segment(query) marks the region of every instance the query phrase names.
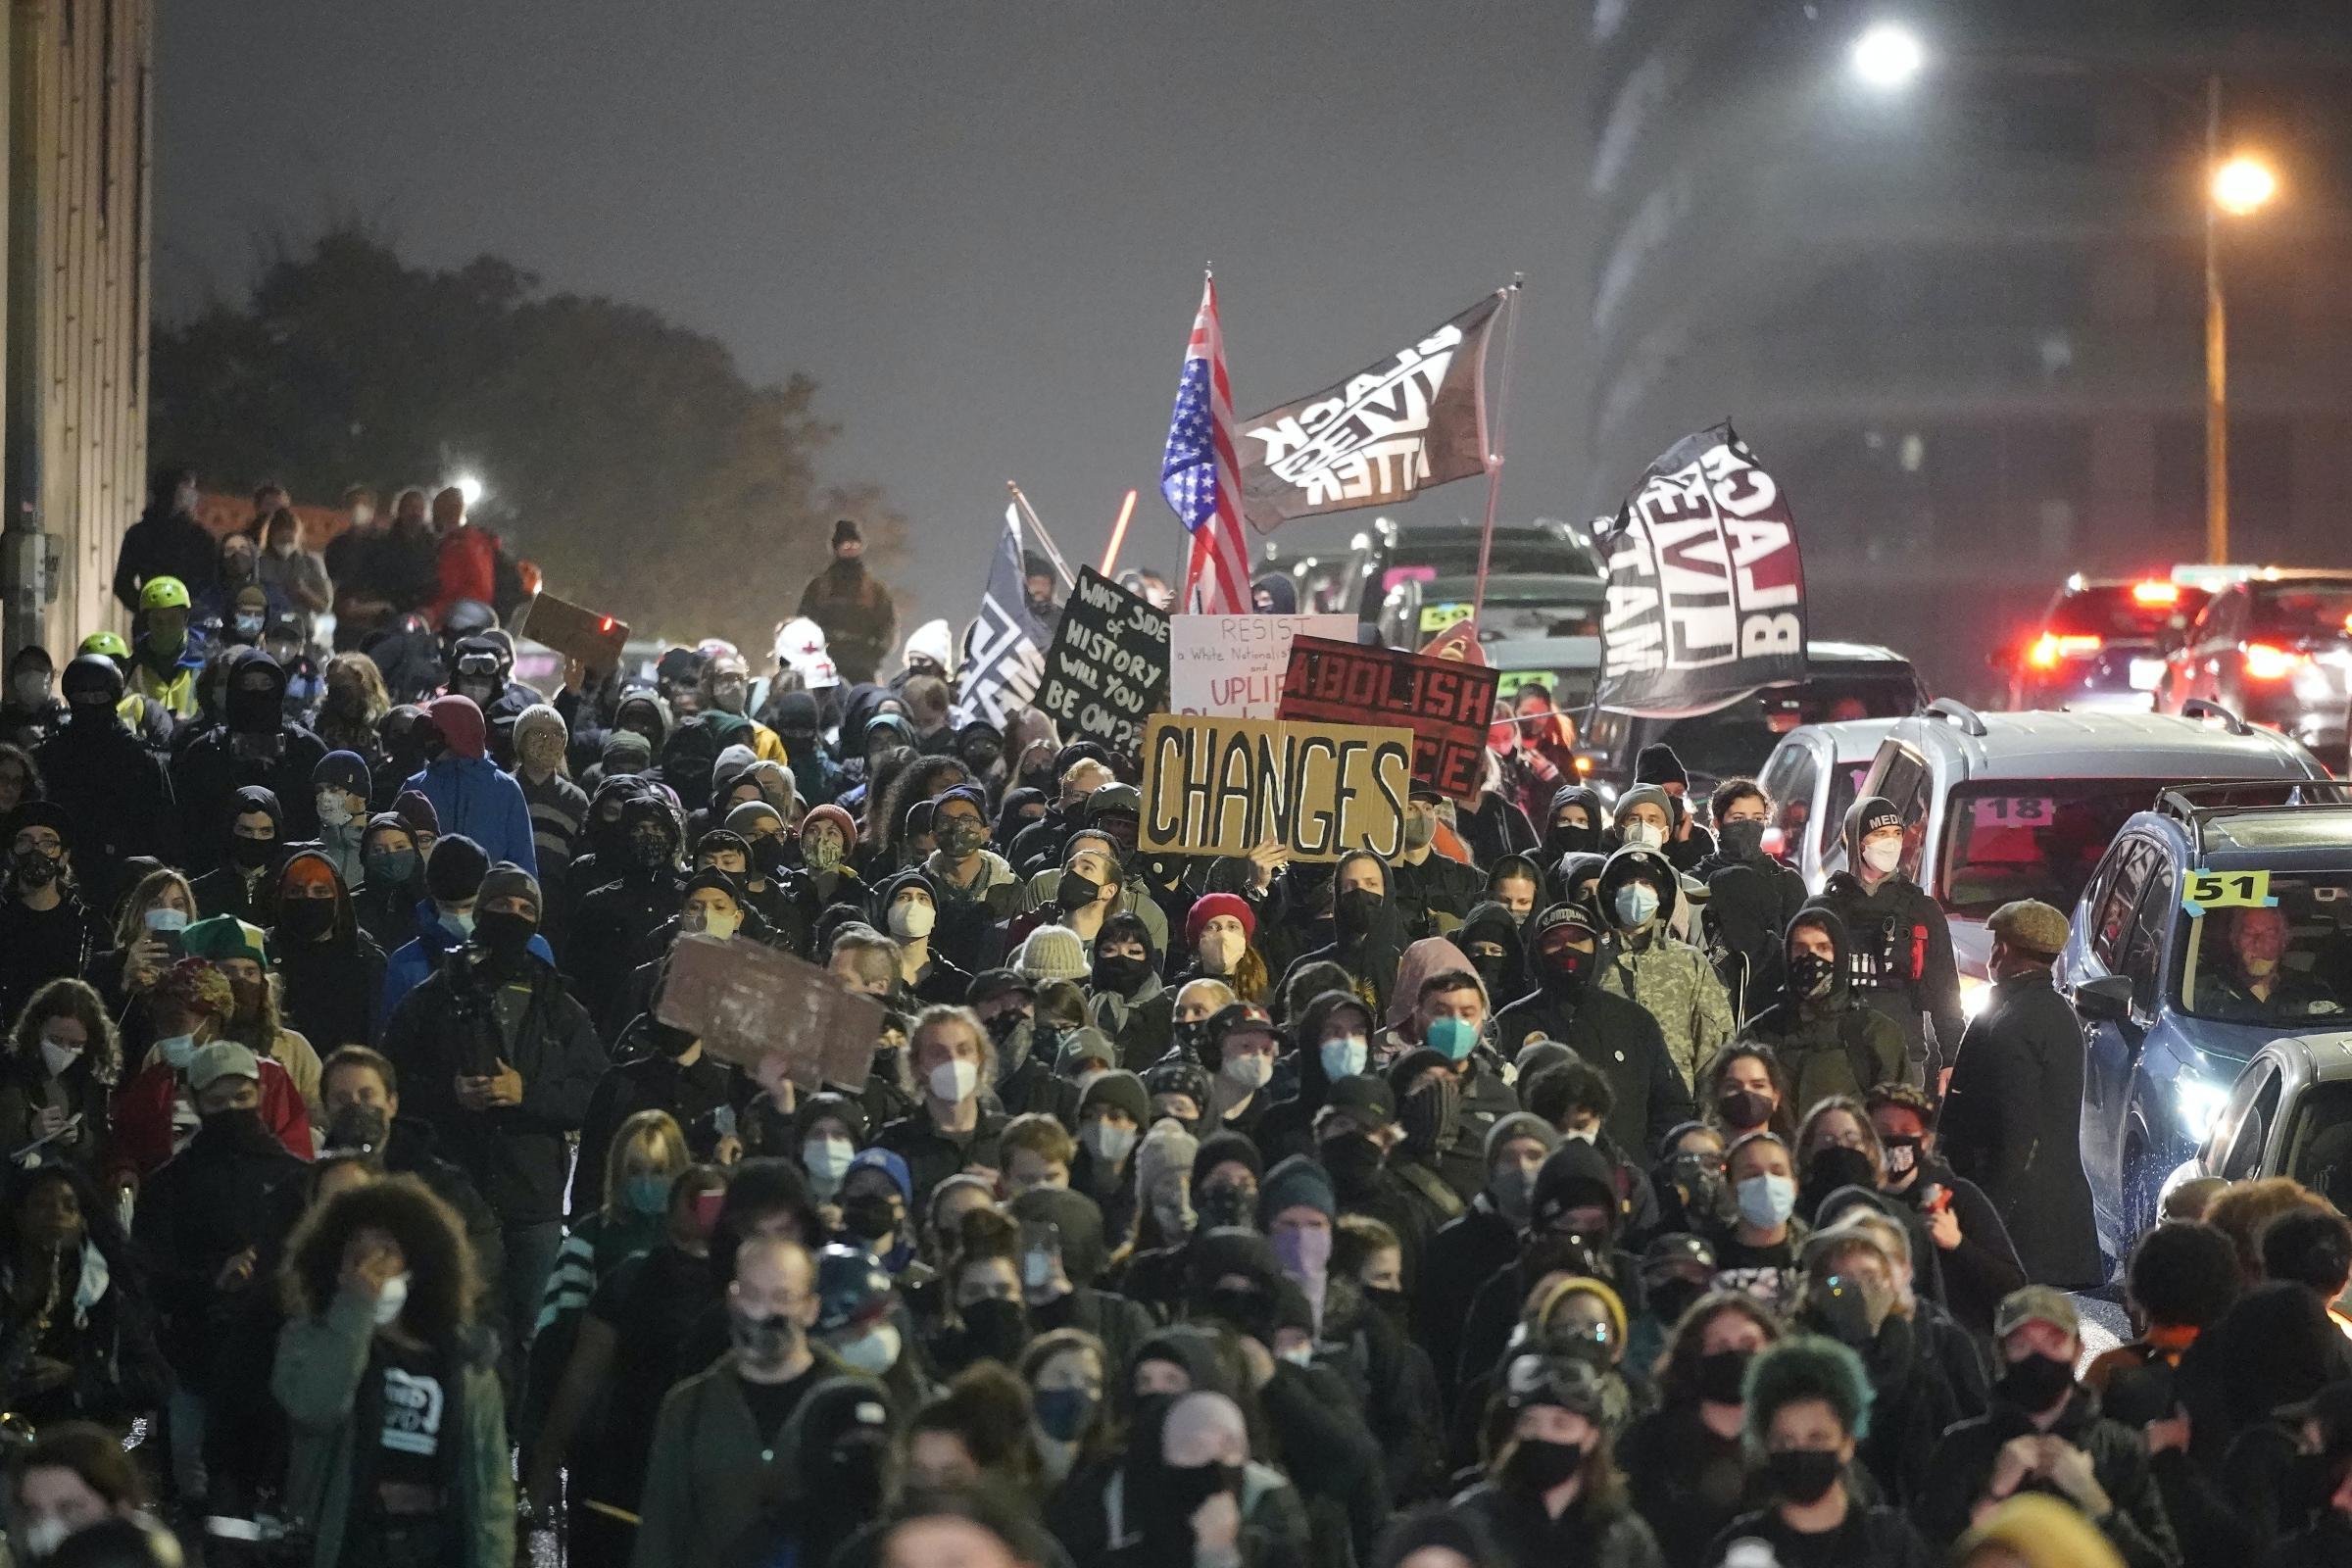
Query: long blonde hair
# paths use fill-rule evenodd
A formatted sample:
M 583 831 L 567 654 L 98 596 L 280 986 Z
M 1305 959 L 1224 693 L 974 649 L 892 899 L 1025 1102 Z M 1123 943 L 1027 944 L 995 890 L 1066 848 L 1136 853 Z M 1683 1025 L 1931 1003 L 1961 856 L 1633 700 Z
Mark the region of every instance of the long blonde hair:
M 654 1148 L 673 1177 L 692 1163 L 683 1133 L 676 1119 L 664 1110 L 649 1109 L 631 1114 L 616 1130 L 607 1152 L 603 1188 L 602 1212 L 608 1223 L 616 1223 L 627 1217 L 623 1198 L 627 1152 L 643 1144 Z

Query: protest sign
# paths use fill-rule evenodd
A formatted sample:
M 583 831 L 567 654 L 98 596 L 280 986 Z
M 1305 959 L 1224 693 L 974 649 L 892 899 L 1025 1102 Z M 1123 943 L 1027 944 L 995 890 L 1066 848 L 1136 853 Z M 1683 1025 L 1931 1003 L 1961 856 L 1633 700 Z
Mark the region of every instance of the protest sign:
M 1611 524 L 1595 534 L 1609 564 L 1602 668 L 1594 701 L 1597 707 L 1643 716 L 1678 717 L 1712 711 L 1765 685 L 1801 680 L 1807 674 L 1803 579 L 1792 515 L 1783 491 L 1727 422 L 1688 436 L 1653 462 Z
M 693 1033 L 711 1055 L 751 1070 L 771 1054 L 785 1057 L 787 1074 L 801 1089 L 813 1091 L 825 1084 L 861 1086 L 869 1075 L 871 1056 L 886 1021 L 885 1009 L 876 999 L 849 991 L 827 971 L 759 942 L 689 935 L 676 941 L 656 1009 L 659 1021 Z
M 1266 534 L 1292 517 L 1402 503 L 1423 489 L 1484 472 L 1487 454 L 1483 383 L 1486 345 L 1506 292 L 1497 290 L 1404 349 L 1330 387 L 1239 422 L 1237 440 L 1243 465 L 1240 480 L 1244 513 L 1253 529 Z
M 1357 620 L 1344 613 L 1235 615 L 1178 614 L 1170 616 L 1168 711 L 1180 714 L 1215 714 L 1271 719 L 1275 717 L 1292 641 L 1297 634 L 1352 642 Z
M 1464 662 L 1301 636 L 1294 640 L 1278 711 L 1286 722 L 1402 724 L 1414 731 L 1413 778 L 1463 804 L 1476 805 L 1485 777 L 1485 747 L 1497 686 L 1496 671 Z
M 1241 856 L 1269 841 L 1283 842 L 1301 860 L 1333 860 L 1361 848 L 1388 858 L 1400 852 L 1415 736 L 1404 728 L 1156 714 L 1146 728 L 1139 844 L 1148 851 Z
M 600 674 L 617 669 L 630 631 L 628 624 L 543 592 L 528 601 L 514 633 L 580 662 L 589 672 Z
M 1036 706 L 1054 719 L 1063 738 L 1099 740 L 1118 754 L 1132 749 L 1145 717 L 1163 707 L 1168 677 L 1169 616 L 1087 565 L 1066 604 L 1046 662 Z

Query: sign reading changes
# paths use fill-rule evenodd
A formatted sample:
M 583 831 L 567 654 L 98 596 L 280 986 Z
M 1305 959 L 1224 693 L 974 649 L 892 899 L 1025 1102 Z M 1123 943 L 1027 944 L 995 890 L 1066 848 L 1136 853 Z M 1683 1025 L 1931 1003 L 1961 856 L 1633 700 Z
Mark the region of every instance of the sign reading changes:
M 1282 719 L 1343 724 L 1371 721 L 1408 725 L 1414 733 L 1413 778 L 1464 804 L 1475 805 L 1485 778 L 1485 745 L 1499 678 L 1493 669 L 1463 662 L 1301 636 L 1294 640 L 1279 708 Z
M 1055 720 L 1063 737 L 1099 740 L 1118 754 L 1131 750 L 1146 716 L 1163 706 L 1168 681 L 1169 616 L 1088 565 L 1063 610 L 1035 704 Z
M 1361 848 L 1389 859 L 1402 849 L 1404 810 L 1410 788 L 1415 736 L 1404 728 L 1158 714 L 1147 726 L 1143 759 L 1143 815 L 1138 842 L 1146 851 L 1239 856 L 1272 840 L 1285 844 L 1302 860 L 1333 860 Z

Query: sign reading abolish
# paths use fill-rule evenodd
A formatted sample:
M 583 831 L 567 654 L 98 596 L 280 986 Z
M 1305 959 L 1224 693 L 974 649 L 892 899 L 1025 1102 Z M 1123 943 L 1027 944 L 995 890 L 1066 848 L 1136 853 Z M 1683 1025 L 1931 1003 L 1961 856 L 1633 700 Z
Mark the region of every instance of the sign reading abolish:
M 1147 726 L 1143 764 L 1143 815 L 1138 842 L 1146 851 L 1241 856 L 1269 841 L 1280 841 L 1302 860 L 1333 860 L 1361 848 L 1388 859 L 1402 849 L 1404 811 L 1409 790 L 1414 735 L 1407 729 L 1158 714 Z
M 1355 635 L 1356 619 L 1347 614 L 1307 613 L 1232 615 L 1179 614 L 1170 617 L 1168 711 L 1186 714 L 1220 714 L 1271 719 L 1276 716 L 1293 638 L 1298 634 L 1348 642 Z
M 1464 804 L 1475 805 L 1485 778 L 1485 745 L 1499 678 L 1494 669 L 1457 661 L 1299 636 L 1294 640 L 1279 709 L 1282 719 L 1343 724 L 1372 720 L 1409 725 L 1414 732 L 1413 778 Z
M 1596 706 L 1641 716 L 1678 717 L 1714 710 L 1765 685 L 1799 680 L 1806 675 L 1803 577 L 1791 513 L 1779 486 L 1726 422 L 1687 437 L 1654 461 L 1610 526 L 1595 539 L 1608 559 L 1609 578 Z
M 827 971 L 761 943 L 692 935 L 677 940 L 655 1012 L 659 1021 L 692 1032 L 713 1056 L 756 1072 L 767 1058 L 781 1056 L 786 1075 L 801 1089 L 813 1091 L 825 1085 L 861 1085 L 869 1075 L 872 1054 L 888 1017 L 876 999 L 849 991 Z
M 1088 565 L 1068 600 L 1047 659 L 1036 706 L 1055 719 L 1064 737 L 1097 739 L 1120 754 L 1132 749 L 1144 718 L 1163 706 L 1168 676 L 1169 616 Z

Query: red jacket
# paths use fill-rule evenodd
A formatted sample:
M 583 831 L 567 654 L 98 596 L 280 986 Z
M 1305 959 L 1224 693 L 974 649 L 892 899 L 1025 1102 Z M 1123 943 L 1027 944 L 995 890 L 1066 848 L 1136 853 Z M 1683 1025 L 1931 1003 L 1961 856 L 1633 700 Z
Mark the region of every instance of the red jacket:
M 179 1074 L 163 1061 L 151 1059 L 117 1095 L 113 1108 L 114 1140 L 110 1160 L 113 1170 L 133 1172 L 143 1180 L 173 1155 L 172 1110 L 179 1089 Z M 304 1102 L 284 1069 L 272 1059 L 261 1061 L 261 1115 L 265 1124 L 292 1153 L 306 1160 L 314 1157 L 313 1138 Z
M 500 542 L 495 534 L 468 523 L 453 530 L 440 541 L 437 558 L 437 591 L 429 615 L 437 625 L 452 605 L 463 599 L 494 607 L 496 603 L 496 570 Z

